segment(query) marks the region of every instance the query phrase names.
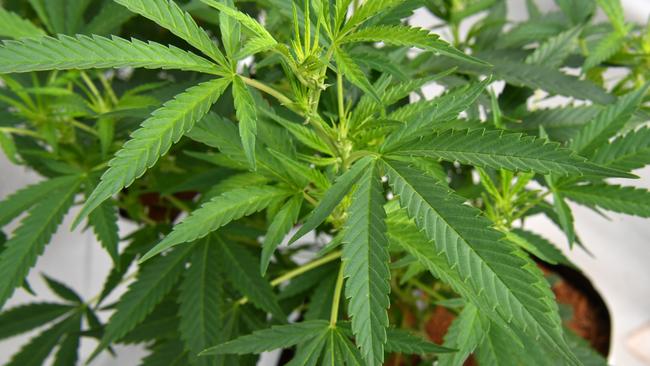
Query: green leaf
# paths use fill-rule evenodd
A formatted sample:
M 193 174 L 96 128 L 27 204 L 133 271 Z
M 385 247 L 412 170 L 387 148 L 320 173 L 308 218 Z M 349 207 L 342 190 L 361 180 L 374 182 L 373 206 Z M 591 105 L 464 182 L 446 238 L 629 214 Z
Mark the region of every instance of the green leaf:
M 302 226 L 291 239 L 290 243 L 294 242 L 323 223 L 348 193 L 363 173 L 368 165 L 375 159 L 371 157 L 365 157 L 356 162 L 349 170 L 337 178 L 335 182 L 332 186 L 325 194 L 318 205 L 309 215 Z
M 102 7 L 89 23 L 86 25 L 81 33 L 86 34 L 90 34 L 105 35 L 117 33 L 120 27 L 136 15 L 132 12 L 117 3 L 110 1 L 105 1 Z
M 501 79 L 514 86 L 527 87 L 533 89 L 540 89 L 555 95 L 560 95 L 585 100 L 591 100 L 598 104 L 607 104 L 612 102 L 614 98 L 600 87 L 587 80 L 582 80 L 574 76 L 568 75 L 559 70 L 548 67 L 545 65 L 531 65 L 505 58 L 504 55 L 497 52 L 493 54 L 489 53 L 481 53 L 476 56 L 494 65 L 493 71 L 496 80 Z M 482 74 L 486 72 L 483 70 L 478 73 L 478 69 L 475 73 Z
M 233 79 L 233 95 L 238 121 L 239 119 L 239 130 L 245 154 L 252 170 L 256 170 L 256 163 L 255 152 L 257 129 L 257 113 L 253 97 L 248 88 L 245 84 L 241 77 L 238 76 Z
M 499 131 L 478 130 L 448 130 L 423 137 L 416 141 L 412 141 L 404 147 L 392 152 L 389 156 L 395 155 L 402 156 L 414 156 L 454 161 L 475 166 L 543 174 L 550 174 L 566 176 L 571 175 L 597 175 L 606 176 L 615 175 L 619 172 L 587 163 L 585 159 L 575 155 L 570 149 L 560 148 L 560 144 L 531 136 L 507 133 Z
M 378 102 L 380 102 L 381 98 L 359 66 L 352 57 L 352 56 L 339 47 L 334 48 L 334 59 L 335 59 L 338 71 L 341 74 L 353 84 L 361 89 L 361 90 L 370 95 Z
M 254 256 L 248 251 L 237 244 L 233 243 L 227 243 L 221 238 L 217 238 L 221 252 L 221 267 L 225 269 L 225 273 L 233 286 L 258 308 L 272 314 L 278 321 L 283 322 L 286 320 L 286 316 L 278 303 L 277 298 L 271 286 L 267 280 L 263 278 L 257 269 L 259 259 Z
M 258 109 L 265 115 L 281 126 L 294 136 L 297 140 L 306 146 L 318 151 L 331 155 L 334 155 L 331 149 L 317 134 L 314 130 L 299 123 L 295 123 L 280 116 L 271 110 L 263 106 Z
M 386 352 L 390 353 L 411 354 L 421 355 L 451 353 L 456 351 L 454 349 L 443 347 L 417 336 L 406 330 L 389 328 L 387 334 Z
M 0 324 L 3 324 L 0 328 L 0 340 L 15 336 L 26 332 L 41 326 L 58 318 L 74 309 L 74 307 L 69 305 L 54 303 L 31 303 L 4 310 L 0 315 Z
M 550 68 L 558 68 L 562 66 L 567 58 L 573 53 L 578 44 L 578 40 L 583 28 L 575 27 L 550 38 L 539 46 L 535 51 L 528 56 L 525 61 L 528 64 L 539 65 L 543 65 Z
M 188 364 L 187 352 L 184 352 L 183 343 L 178 340 L 170 340 L 160 343 L 155 346 L 150 354 L 141 361 L 140 366 L 158 366 L 162 365 L 169 366 L 187 366 Z
M 458 349 L 458 352 L 451 354 L 445 354 L 440 356 L 439 362 L 440 366 L 462 366 L 466 360 L 482 342 L 489 328 L 489 322 L 482 317 L 477 307 L 470 303 L 466 305 L 457 318 L 452 323 L 444 338 L 444 346 L 447 347 Z
M 221 95 L 230 83 L 227 79 L 216 79 L 190 88 L 152 113 L 151 117 L 144 121 L 139 129 L 133 132 L 130 138 L 109 162 L 109 168 L 102 176 L 99 185 L 95 188 L 77 217 L 73 226 L 78 225 L 81 220 L 107 199 L 132 184 L 135 179 L 143 175 L 147 169 L 153 166 L 170 148 L 175 143 L 194 126 L 196 122 L 206 115 L 211 107 Z
M 592 160 L 596 163 L 604 166 L 613 167 L 627 171 L 638 169 L 650 164 L 650 128 L 643 128 L 638 130 L 629 132 L 624 136 L 617 138 L 610 143 L 597 150 Z
M 497 365 L 508 365 L 525 364 L 529 363 L 539 365 L 552 365 L 557 364 L 550 360 L 555 359 L 556 363 L 562 361 L 555 358 L 554 354 L 542 354 L 534 342 L 525 342 L 531 346 L 526 350 L 513 336 L 512 332 L 501 327 L 491 322 L 489 329 L 475 353 L 475 357 L 480 364 Z
M 141 258 L 141 263 L 174 246 L 199 239 L 235 220 L 255 213 L 264 209 L 274 201 L 286 195 L 286 191 L 268 186 L 235 189 L 213 198 L 194 211 L 173 228 L 172 232 Z
M 328 342 L 328 334 L 332 331 L 325 330 L 325 331 L 300 346 L 297 350 L 292 360 L 285 365 L 287 366 L 316 366 L 324 349 Z
M 609 19 L 616 31 L 624 35 L 627 31 L 625 24 L 625 18 L 623 6 L 620 0 L 596 0 L 596 2 L 603 10 Z
M 320 336 L 328 330 L 329 322 L 322 320 L 312 320 L 292 324 L 276 326 L 266 329 L 259 330 L 231 341 L 204 350 L 200 355 L 229 354 L 247 354 L 252 353 L 257 354 L 283 348 L 288 348 L 297 344 L 305 342 Z
M 436 251 L 446 258 L 447 262 L 482 300 L 492 304 L 494 310 L 500 317 L 553 349 L 569 364 L 578 364 L 563 338 L 557 307 L 549 287 L 541 273 L 529 259 L 519 250 L 502 239 L 502 235 L 491 227 L 491 222 L 480 215 L 477 209 L 463 204 L 464 199 L 453 194 L 449 189 L 403 163 L 385 159 L 384 164 L 390 183 L 400 202 L 419 227 L 433 243 Z
M 555 1 L 565 15 L 566 14 L 569 18 L 573 24 L 579 24 L 584 22 L 587 18 L 595 13 L 595 2 L 592 0 L 555 0 Z
M 376 0 L 372 1 L 367 1 L 355 10 L 345 24 L 341 32 L 345 34 L 371 18 L 398 6 L 405 1 L 403 0 Z M 348 5 L 351 1 L 347 1 Z M 339 12 L 343 12 L 342 8 Z
M 241 46 L 241 32 L 239 24 L 235 20 L 222 12 L 219 15 L 219 25 L 221 33 L 221 38 L 228 57 L 232 59 L 238 52 L 238 50 Z M 235 5 L 233 0 L 225 0 L 224 4 L 231 7 Z M 250 40 L 247 45 L 251 43 Z
M 594 208 L 597 207 L 616 212 L 643 217 L 650 217 L 650 191 L 641 188 L 629 187 L 607 184 L 592 184 L 590 185 L 584 185 L 563 187 L 559 188 L 563 195 L 575 202 Z
M 551 185 L 551 189 L 553 193 L 553 208 L 558 218 L 561 227 L 565 234 L 566 234 L 569 246 L 572 247 L 576 239 L 574 224 L 574 220 L 573 215 L 571 209 L 566 202 L 563 194 L 558 191 Z
M 207 366 L 214 364 L 210 358 L 196 358 L 198 354 L 206 348 L 218 342 L 221 338 L 220 332 L 222 325 L 222 308 L 225 297 L 221 272 L 219 265 L 219 246 L 208 237 L 196 244 L 191 257 L 191 266 L 185 273 L 181 283 L 178 297 L 180 322 L 178 330 L 192 361 L 192 365 Z
M 62 342 L 60 342 L 59 348 L 55 356 L 55 360 L 52 366 L 72 366 L 77 364 L 78 360 L 78 354 L 80 343 L 80 335 L 71 332 L 66 335 Z
M 340 44 L 358 42 L 383 42 L 389 45 L 415 47 L 429 51 L 438 52 L 442 54 L 459 60 L 482 65 L 488 65 L 487 63 L 466 54 L 450 45 L 446 42 L 440 39 L 439 36 L 425 29 L 400 25 L 379 25 L 377 26 L 368 26 L 347 35 L 340 40 Z
M 580 153 L 585 154 L 591 154 L 599 147 L 607 142 L 609 138 L 621 130 L 630 119 L 642 101 L 650 85 L 650 83 L 646 83 L 644 86 L 619 98 L 617 102 L 605 108 L 591 121 L 582 127 L 575 138 L 572 140 L 571 147 Z
M 294 196 L 285 203 L 272 220 L 270 224 L 264 239 L 260 264 L 260 272 L 265 275 L 269 265 L 272 256 L 275 250 L 282 242 L 297 221 L 303 201 L 303 196 Z
M 205 30 L 198 26 L 190 14 L 184 11 L 172 0 L 113 0 L 124 6 L 133 12 L 137 13 L 155 22 L 161 26 L 167 29 L 216 61 L 225 68 L 229 70 L 229 64 L 221 52 Z
M 36 183 L 23 188 L 13 193 L 0 202 L 0 226 L 4 226 L 31 207 L 51 196 L 52 192 L 56 192 L 76 184 L 79 180 L 79 176 L 63 176 L 61 177 L 53 178 Z
M 79 35 L 75 37 L 61 35 L 57 38 L 45 37 L 12 41 L 4 41 L 0 47 L 0 73 L 19 73 L 35 71 L 52 70 L 118 68 L 130 66 L 152 69 L 176 69 L 220 75 L 222 73 L 215 64 L 201 57 L 173 46 L 166 46 L 153 42 L 145 42 L 134 39 L 130 41 L 116 36 L 109 38 L 94 35 L 90 36 Z
M 111 201 L 108 200 L 99 205 L 99 207 L 90 213 L 88 217 L 88 222 L 102 246 L 108 253 L 112 259 L 115 266 L 119 266 L 119 234 L 118 236 L 119 229 L 117 223 L 117 215 L 115 207 Z
M 257 36 L 273 42 L 277 43 L 271 35 L 259 22 L 248 15 L 234 8 L 214 0 L 202 0 L 200 1 L 224 13 L 228 16 L 235 19 L 243 26 L 248 29 L 252 32 Z
M 18 228 L 14 231 L 13 236 L 5 243 L 6 247 L 0 255 L 0 308 L 11 295 L 16 287 L 21 286 L 30 269 L 36 262 L 37 258 L 44 250 L 45 246 L 50 240 L 68 210 L 72 206 L 74 197 L 77 192 L 81 181 L 77 176 L 77 179 L 68 181 L 69 185 L 56 190 L 50 191 L 47 197 L 43 198 L 30 209 Z
M 54 279 L 43 274 L 43 279 L 45 280 L 46 284 L 50 290 L 62 299 L 73 303 L 80 304 L 84 303 L 83 299 L 73 290 L 69 287 L 61 282 Z
M 545 238 L 532 232 L 521 229 L 513 229 L 512 231 L 506 234 L 506 237 L 513 242 L 540 259 L 550 264 L 562 264 L 568 266 L 573 266 L 569 259 L 554 245 Z
M 600 40 L 593 49 L 590 49 L 587 57 L 582 67 L 584 72 L 585 72 L 599 65 L 613 56 L 624 46 L 627 33 L 612 32 Z
M 381 152 L 388 152 L 418 136 L 432 132 L 436 124 L 449 121 L 457 118 L 459 114 L 469 108 L 478 98 L 483 92 L 485 88 L 490 82 L 490 77 L 480 82 L 456 89 L 438 98 L 429 101 L 425 101 L 410 104 L 391 113 L 388 118 L 401 121 L 406 122 L 403 126 L 388 136 L 381 148 Z
M 584 366 L 607 366 L 608 364 L 607 360 L 599 353 L 592 348 L 588 341 L 577 335 L 573 331 L 569 329 L 565 329 L 565 335 L 569 344 L 578 358 L 582 362 Z
M 33 338 L 25 345 L 21 348 L 19 352 L 13 355 L 11 359 L 5 366 L 43 365 L 49 355 L 64 335 L 69 332 L 79 331 L 81 315 L 78 313 L 70 316 L 62 320 Z
M 36 26 L 28 20 L 22 18 L 18 15 L 5 9 L 0 7 L 0 36 L 17 39 L 24 38 L 34 38 L 46 35 L 44 31 Z
M 385 200 L 377 163 L 373 162 L 368 166 L 358 182 L 353 197 L 344 231 L 342 259 L 346 282 L 345 293 L 349 301 L 348 313 L 352 319 L 352 329 L 367 365 L 382 365 L 384 360 L 384 346 L 387 340 L 386 331 L 389 322 L 387 310 L 390 304 L 390 278 L 388 245 L 386 235 L 385 213 L 383 207 Z
M 160 256 L 141 268 L 136 279 L 129 287 L 127 291 L 120 299 L 113 314 L 107 323 L 102 339 L 90 357 L 89 361 L 93 359 L 103 350 L 135 328 L 146 316 L 152 312 L 157 304 L 161 302 L 164 296 L 171 291 L 184 271 L 188 257 L 194 246 L 188 245 L 176 249 L 164 256 Z

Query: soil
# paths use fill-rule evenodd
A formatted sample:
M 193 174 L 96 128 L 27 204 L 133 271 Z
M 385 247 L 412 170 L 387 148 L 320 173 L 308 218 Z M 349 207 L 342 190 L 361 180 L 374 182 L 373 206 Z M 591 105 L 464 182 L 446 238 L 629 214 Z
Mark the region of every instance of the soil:
M 590 343 L 592 347 L 605 357 L 609 354 L 611 327 L 611 320 L 605 303 L 588 279 L 581 273 L 574 269 L 564 266 L 552 266 L 545 264 L 538 264 L 547 275 L 554 275 L 558 278 L 553 282 L 552 289 L 559 303 L 569 307 L 571 311 L 571 316 L 565 320 L 565 325 Z M 426 321 L 424 329 L 429 339 L 435 343 L 442 344 L 446 333 L 456 315 L 442 306 L 437 306 Z M 387 364 L 393 366 L 404 366 L 417 364 L 417 359 L 398 358 L 392 355 Z M 464 366 L 473 366 L 477 365 L 475 358 L 471 357 L 465 362 Z
M 555 273 L 561 278 L 553 284 L 552 289 L 556 296 L 558 303 L 568 305 L 572 310 L 571 316 L 565 325 L 590 343 L 592 347 L 605 357 L 609 354 L 611 331 L 611 319 L 606 304 L 588 279 L 580 272 L 572 268 L 564 266 L 552 266 L 544 264 L 539 266 L 547 273 Z

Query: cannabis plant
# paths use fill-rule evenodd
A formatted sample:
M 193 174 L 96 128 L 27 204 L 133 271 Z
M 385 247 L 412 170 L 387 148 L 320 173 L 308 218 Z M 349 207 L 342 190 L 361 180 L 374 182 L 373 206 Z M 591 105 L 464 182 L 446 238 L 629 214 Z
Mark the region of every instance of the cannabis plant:
M 0 201 L 0 222 L 3 226 L 26 214 L 0 247 L 0 305 L 4 305 L 18 287 L 32 291 L 26 278 L 69 209 L 83 196 L 74 225 L 90 226 L 115 263 L 98 295 L 86 300 L 65 284 L 45 275 L 44 280 L 61 302 L 36 302 L 5 309 L 0 315 L 0 340 L 48 325 L 11 358 L 9 365 L 40 365 L 52 354 L 56 365 L 77 365 L 80 339 L 94 338 L 98 345 L 87 361 L 119 344 L 140 343 L 150 351 L 142 365 L 255 365 L 261 352 L 282 349 L 282 362 L 292 365 L 412 365 L 419 364 L 462 365 L 470 355 L 481 365 L 558 365 L 605 364 L 604 360 L 566 327 L 540 263 L 573 265 L 554 244 L 525 228 L 526 217 L 545 214 L 566 233 L 568 247 L 587 247 L 575 233 L 569 200 L 592 208 L 650 217 L 650 193 L 643 189 L 611 183 L 608 178 L 636 178 L 632 171 L 650 163 L 647 71 L 650 65 L 650 29 L 626 22 L 619 0 L 555 0 L 560 10 L 543 15 L 532 0 L 527 1 L 529 19 L 514 25 L 507 20 L 505 0 L 260 0 L 256 1 L 206 0 L 184 2 L 169 0 L 8 0 L 0 10 L 0 72 L 4 87 L 0 91 L 0 142 L 8 158 L 40 173 L 44 179 Z M 423 324 L 436 305 L 448 308 L 455 318 L 441 345 L 424 339 Z M 407 25 L 414 10 L 423 7 L 442 21 L 451 42 L 443 41 L 436 31 Z M 133 221 L 139 229 L 125 237 L 118 237 L 117 216 Z M 434 83 L 445 91 L 433 98 L 422 91 Z M 114 290 L 130 283 L 117 302 L 107 302 Z M 597 5 L 609 17 L 606 23 L 594 22 Z M 624 76 L 612 81 L 607 71 L 625 69 Z

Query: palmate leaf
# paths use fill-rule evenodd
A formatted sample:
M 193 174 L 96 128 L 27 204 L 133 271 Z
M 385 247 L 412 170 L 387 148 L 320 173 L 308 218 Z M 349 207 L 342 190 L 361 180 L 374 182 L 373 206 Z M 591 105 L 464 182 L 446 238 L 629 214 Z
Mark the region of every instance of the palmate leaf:
M 365 27 L 355 32 L 348 34 L 339 41 L 342 45 L 343 43 L 366 42 L 383 42 L 389 45 L 416 47 L 424 50 L 438 52 L 444 55 L 464 61 L 484 65 L 488 65 L 480 60 L 466 54 L 440 39 L 438 35 L 431 33 L 425 29 L 400 25 L 379 25 Z
M 119 229 L 117 223 L 117 215 L 115 206 L 109 199 L 101 204 L 98 208 L 90 213 L 88 217 L 88 222 L 102 246 L 108 253 L 116 266 L 120 266 L 118 249 L 119 241 Z
M 349 170 L 337 178 L 331 188 L 327 191 L 317 207 L 311 212 L 301 227 L 291 239 L 290 243 L 294 242 L 309 232 L 313 230 L 326 220 L 329 215 L 338 205 L 341 201 L 348 193 L 356 182 L 361 177 L 367 166 L 373 162 L 373 157 L 365 157 L 356 162 Z
M 444 338 L 444 346 L 456 349 L 459 351 L 453 354 L 445 354 L 440 356 L 439 363 L 440 366 L 461 366 L 469 356 L 479 346 L 486 335 L 489 328 L 489 321 L 483 318 L 475 305 L 471 304 L 467 304 L 460 314 L 452 323 Z
M 515 86 L 527 87 L 533 89 L 540 89 L 556 95 L 560 95 L 585 100 L 591 100 L 598 104 L 608 104 L 614 101 L 614 97 L 598 86 L 586 80 L 581 80 L 574 76 L 568 75 L 559 70 L 554 69 L 543 65 L 532 65 L 508 59 L 502 54 L 498 52 L 492 53 L 482 52 L 476 56 L 494 65 L 492 71 L 495 75 L 495 79 L 501 79 Z M 473 72 L 479 74 L 485 73 L 485 70 L 481 69 Z
M 20 16 L 1 7 L 0 8 L 0 37 L 7 37 L 17 39 L 23 38 L 38 37 L 44 36 L 46 33 L 29 21 L 20 17 Z
M 390 292 L 390 277 L 388 247 L 386 235 L 385 213 L 383 207 L 385 199 L 377 165 L 374 161 L 367 168 L 359 180 L 352 198 L 343 238 L 343 274 L 347 280 L 344 293 L 349 300 L 348 313 L 352 318 L 352 329 L 364 358 L 369 365 L 381 365 L 384 360 L 384 345 L 386 341 L 386 329 L 388 325 L 388 315 L 387 310 L 390 303 L 388 296 Z
M 75 334 L 75 332 L 69 332 L 65 337 L 60 343 L 59 347 L 56 353 L 54 362 L 51 366 L 65 366 L 76 365 L 78 360 L 79 347 L 80 343 L 80 334 Z
M 572 148 L 582 154 L 590 154 L 600 146 L 607 142 L 609 138 L 618 132 L 630 119 L 642 101 L 647 91 L 650 87 L 650 83 L 646 83 L 644 86 L 619 98 L 617 102 L 605 108 L 591 121 L 582 127 L 571 143 Z
M 49 192 L 48 196 L 42 199 L 29 210 L 27 215 L 21 222 L 20 226 L 14 231 L 13 235 L 5 244 L 5 248 L 0 255 L 0 308 L 11 295 L 16 287 L 21 286 L 30 269 L 35 263 L 37 258 L 44 250 L 45 246 L 50 240 L 68 210 L 72 206 L 74 197 L 81 183 L 81 179 L 77 177 L 66 186 Z
M 51 197 L 52 193 L 68 187 L 75 184 L 79 180 L 79 176 L 63 176 L 61 177 L 53 178 L 30 185 L 13 193 L 0 202 L 0 226 L 4 226 L 34 205 L 49 197 Z
M 266 274 L 271 258 L 275 250 L 282 242 L 296 222 L 300 213 L 300 209 L 302 206 L 303 200 L 303 196 L 294 196 L 285 203 L 271 222 L 264 239 L 260 264 L 260 271 L 262 275 Z
M 406 330 L 390 328 L 387 332 L 387 342 L 385 348 L 386 352 L 390 353 L 411 354 L 423 355 L 434 354 L 452 353 L 456 351 L 450 348 L 444 347 L 428 341 L 420 337 L 413 334 Z
M 15 336 L 31 330 L 35 328 L 43 325 L 58 318 L 74 309 L 74 306 L 56 303 L 33 303 L 22 305 L 4 310 L 0 315 L 0 324 L 3 324 L 0 328 L 0 340 Z
M 343 26 L 342 33 L 346 33 L 352 30 L 369 19 L 398 6 L 406 0 L 376 0 L 374 1 L 366 1 L 358 8 L 354 12 Z M 342 8 L 340 12 L 343 12 Z M 347 2 L 349 5 L 350 1 Z
M 101 8 L 91 21 L 86 25 L 81 33 L 86 34 L 104 35 L 116 33 L 121 26 L 132 18 L 137 15 L 124 7 L 114 2 L 110 1 L 111 2 L 105 2 Z
M 288 366 L 317 366 L 323 352 L 328 342 L 328 335 L 333 331 L 327 330 L 299 346 L 292 360 L 285 365 Z
M 219 246 L 212 242 L 209 237 L 196 244 L 191 257 L 191 266 L 185 273 L 181 283 L 178 299 L 180 305 L 178 314 L 180 318 L 179 333 L 185 344 L 185 349 L 189 351 L 192 365 L 208 366 L 214 363 L 210 358 L 196 358 L 198 354 L 206 348 L 217 343 L 220 338 L 220 332 L 222 321 L 222 309 L 224 298 L 223 282 L 219 265 Z
M 613 32 L 608 34 L 596 44 L 594 48 L 590 50 L 586 59 L 582 67 L 584 72 L 585 72 L 597 66 L 610 58 L 614 55 L 624 46 L 625 42 L 626 33 Z
M 596 2 L 603 10 L 609 19 L 616 30 L 618 32 L 622 34 L 626 34 L 625 19 L 624 12 L 622 4 L 620 0 L 596 0 Z
M 173 46 L 166 46 L 153 42 L 145 42 L 134 39 L 130 41 L 116 36 L 109 38 L 98 36 L 89 36 L 79 35 L 75 37 L 61 35 L 57 38 L 47 37 L 23 39 L 15 41 L 4 41 L 0 47 L 0 73 L 10 73 L 48 70 L 89 69 L 130 67 L 154 69 L 175 69 L 213 74 L 219 75 L 223 73 L 215 64 L 201 57 Z
M 184 366 L 188 365 L 188 356 L 183 347 L 183 343 L 179 340 L 174 339 L 159 343 L 154 347 L 149 355 L 143 359 L 139 366 L 157 366 L 161 365 L 170 366 Z
M 469 108 L 478 98 L 490 82 L 489 77 L 480 82 L 463 87 L 452 91 L 438 98 L 428 101 L 424 101 L 410 104 L 391 113 L 388 118 L 405 122 L 405 124 L 387 137 L 381 148 L 383 152 L 388 152 L 403 144 L 408 142 L 414 138 L 432 132 L 437 123 L 446 122 L 457 118 L 459 114 Z
M 217 0 L 202 0 L 200 1 L 216 9 L 239 22 L 243 26 L 252 32 L 257 36 L 274 45 L 277 43 L 271 34 L 256 20 L 232 7 L 216 1 Z
M 227 70 L 229 65 L 222 53 L 217 46 L 212 40 L 205 30 L 198 26 L 190 14 L 184 11 L 176 4 L 174 0 L 113 0 L 124 6 L 130 10 L 147 18 L 167 29 L 216 61 Z
M 558 248 L 545 238 L 535 233 L 521 229 L 513 229 L 512 231 L 506 234 L 506 237 L 513 242 L 542 260 L 550 264 L 562 264 L 566 266 L 574 266 L 570 261 Z
M 478 362 L 489 365 L 515 365 L 524 363 L 532 365 L 552 365 L 556 363 L 550 361 L 554 355 L 541 355 L 536 352 L 536 347 L 532 343 L 530 349 L 526 350 L 513 337 L 510 332 L 495 324 L 491 323 L 488 329 L 484 329 L 485 335 L 475 352 L 475 356 Z
M 152 116 L 143 122 L 140 128 L 132 133 L 130 138 L 109 162 L 109 169 L 102 175 L 101 180 L 88 199 L 74 223 L 75 227 L 86 216 L 104 201 L 124 188 L 130 186 L 135 179 L 143 175 L 147 169 L 153 166 L 161 156 L 167 153 L 171 146 L 193 127 L 195 123 L 206 115 L 211 107 L 221 95 L 230 83 L 227 79 L 215 79 L 190 88 L 152 113 Z
M 51 291 L 56 295 L 63 300 L 76 304 L 83 304 L 84 302 L 77 292 L 68 286 L 63 283 L 52 278 L 46 275 L 43 275 L 43 279 L 45 280 L 46 284 Z
M 67 332 L 78 332 L 80 329 L 81 314 L 77 313 L 71 315 L 52 326 L 30 340 L 30 342 L 23 346 L 18 353 L 14 354 L 11 359 L 6 365 L 7 366 L 42 365 L 61 339 Z
M 555 2 L 560 8 L 564 14 L 569 17 L 573 24 L 578 24 L 583 22 L 591 15 L 595 12 L 595 2 L 592 0 L 555 0 Z
M 188 245 L 176 249 L 164 256 L 159 257 L 140 269 L 137 279 L 130 285 L 127 291 L 120 299 L 117 305 L 116 310 L 107 323 L 100 343 L 88 360 L 93 359 L 113 342 L 118 340 L 133 329 L 153 311 L 155 307 L 172 288 L 185 270 L 185 264 L 194 246 Z
M 236 339 L 204 350 L 200 355 L 231 354 L 247 354 L 251 353 L 256 354 L 282 348 L 287 348 L 317 337 L 327 331 L 329 327 L 329 323 L 324 320 L 312 320 L 292 324 L 276 326 L 266 329 L 256 331 L 251 334 L 242 336 Z
M 242 79 L 238 76 L 233 78 L 233 88 L 232 88 L 237 117 L 239 121 L 239 130 L 245 154 L 252 170 L 256 170 L 256 161 L 255 152 L 257 129 L 257 113 L 254 100 L 252 95 Z
M 486 218 L 479 216 L 478 210 L 463 204 L 463 199 L 449 192 L 448 188 L 437 183 L 404 163 L 385 159 L 384 165 L 390 182 L 402 205 L 420 228 L 433 243 L 436 249 L 477 295 L 485 301 L 492 304 L 493 310 L 508 322 L 552 348 L 569 364 L 578 364 L 564 340 L 556 305 L 551 292 L 541 273 L 523 253 L 502 239 L 502 234 L 490 228 L 491 224 Z
M 563 65 L 565 60 L 571 55 L 577 46 L 577 42 L 582 30 L 580 27 L 575 27 L 549 39 L 538 47 L 535 51 L 526 58 L 526 63 L 531 64 L 544 65 L 551 68 L 557 68 Z
M 235 220 L 262 210 L 268 206 L 274 201 L 286 196 L 287 192 L 281 189 L 269 186 L 261 186 L 235 189 L 227 192 L 210 200 L 197 209 L 173 228 L 172 232 L 142 257 L 141 263 L 174 246 L 199 239 Z
M 571 150 L 563 148 L 557 143 L 550 142 L 531 136 L 507 133 L 500 131 L 474 130 L 449 130 L 420 138 L 393 152 L 389 155 L 414 156 L 448 160 L 476 166 L 527 172 L 533 172 L 541 174 L 572 175 L 628 176 L 628 174 L 607 168 L 597 166 L 574 154 Z
M 387 337 L 388 317 L 387 310 L 389 306 L 390 278 L 388 244 L 386 237 L 385 213 L 383 207 L 385 199 L 377 162 L 372 162 L 358 181 L 353 197 L 344 231 L 342 256 L 344 277 L 347 278 L 345 292 L 349 302 L 348 313 L 352 319 L 352 329 L 367 365 L 382 365 L 384 358 L 384 347 Z
M 227 243 L 222 238 L 217 236 L 216 241 L 218 244 L 221 252 L 220 261 L 220 267 L 224 268 L 224 273 L 228 276 L 230 283 L 254 305 L 258 308 L 272 314 L 276 320 L 283 322 L 286 320 L 286 316 L 279 304 L 271 286 L 267 280 L 262 277 L 257 269 L 259 259 L 254 256 L 247 250 L 235 243 Z
M 615 167 L 627 171 L 638 169 L 650 164 L 650 128 L 643 128 L 628 133 L 624 136 L 617 138 L 613 141 L 597 150 L 592 160 L 596 163 L 606 166 Z
M 584 205 L 594 208 L 598 207 L 612 211 L 642 217 L 650 217 L 650 191 L 641 188 L 629 187 L 607 184 L 593 184 L 591 185 L 570 186 L 559 188 L 564 195 L 571 200 Z
M 339 47 L 334 48 L 334 57 L 337 67 L 339 73 L 343 75 L 353 84 L 366 93 L 372 96 L 378 103 L 382 100 L 375 89 L 359 66 L 352 57 L 352 56 Z

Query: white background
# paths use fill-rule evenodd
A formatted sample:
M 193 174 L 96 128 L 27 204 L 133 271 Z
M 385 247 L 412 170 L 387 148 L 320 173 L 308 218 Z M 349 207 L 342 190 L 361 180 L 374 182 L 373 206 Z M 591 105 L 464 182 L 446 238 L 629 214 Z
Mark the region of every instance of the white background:
M 650 252 L 648 240 L 650 233 L 650 221 L 611 213 L 609 221 L 580 206 L 574 206 L 577 230 L 583 240 L 593 253 L 593 258 L 578 250 L 567 254 L 584 270 L 604 297 L 613 315 L 613 338 L 611 363 L 623 366 L 650 365 L 633 356 L 627 344 L 631 334 L 650 322 Z M 100 290 L 105 277 L 110 267 L 110 259 L 100 247 L 91 233 L 68 232 L 74 212 L 64 222 L 29 277 L 31 285 L 39 295 L 39 299 L 54 299 L 40 279 L 40 274 L 45 273 L 72 286 L 86 299 L 94 297 Z M 0 199 L 27 184 L 40 180 L 37 176 L 19 167 L 12 166 L 2 155 L 0 159 Z M 136 347 L 117 348 L 118 358 L 113 358 L 105 354 L 92 363 L 93 366 L 110 365 L 130 366 L 136 365 L 145 352 Z M 650 14 L 650 0 L 623 0 L 629 20 L 645 22 Z M 34 333 L 34 332 L 0 342 L 0 363 L 6 362 Z M 536 219 L 529 222 L 540 233 L 557 243 L 564 243 L 564 235 L 543 219 Z M 521 19 L 525 14 L 524 0 L 510 0 L 509 10 L 511 19 Z M 7 304 L 11 306 L 35 300 L 20 289 Z M 437 23 L 428 14 L 418 13 L 413 20 L 414 24 L 429 25 Z M 643 179 L 631 183 L 650 188 L 650 168 L 637 172 Z M 85 340 L 82 344 L 82 359 L 88 356 L 96 344 Z M 538 0 L 538 4 L 547 9 L 552 7 L 552 1 Z M 121 223 L 121 228 L 124 233 L 134 229 L 125 223 Z M 650 350 L 650 342 L 641 346 Z

